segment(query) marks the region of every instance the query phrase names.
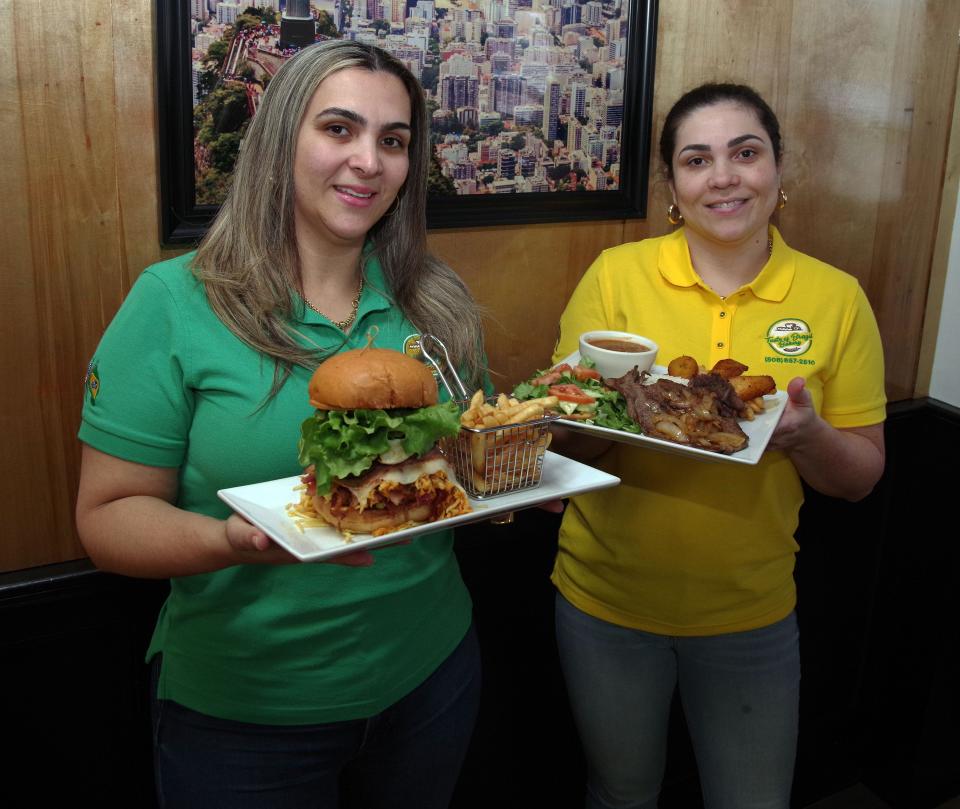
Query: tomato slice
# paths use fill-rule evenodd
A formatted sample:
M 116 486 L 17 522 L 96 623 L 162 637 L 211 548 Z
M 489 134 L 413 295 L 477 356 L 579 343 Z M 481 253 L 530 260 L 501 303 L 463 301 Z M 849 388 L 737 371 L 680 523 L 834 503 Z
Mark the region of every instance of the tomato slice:
M 572 374 L 577 380 L 584 381 L 591 379 L 601 379 L 601 375 L 597 370 L 577 365 L 572 370 Z
M 530 380 L 530 384 L 535 386 L 544 385 L 550 385 L 556 382 L 561 378 L 562 374 L 558 372 L 550 372 L 548 373 L 534 378 Z
M 571 367 L 566 362 L 557 366 L 546 373 L 530 380 L 530 384 L 535 385 L 551 385 L 560 380 L 562 375 L 572 371 Z
M 583 392 L 580 388 L 573 384 L 562 384 L 549 386 L 549 395 L 556 396 L 560 401 L 574 402 L 580 404 L 589 404 L 595 401 L 593 397 Z

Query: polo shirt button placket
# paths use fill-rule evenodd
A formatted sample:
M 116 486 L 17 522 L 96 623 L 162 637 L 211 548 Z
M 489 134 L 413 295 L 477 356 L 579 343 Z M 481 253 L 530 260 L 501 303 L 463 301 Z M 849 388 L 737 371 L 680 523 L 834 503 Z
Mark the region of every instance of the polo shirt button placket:
M 729 354 L 728 349 L 732 325 L 734 305 L 725 297 L 721 297 L 715 312 L 711 343 L 711 352 L 712 356 L 710 362 L 711 367 L 717 360 L 727 358 Z

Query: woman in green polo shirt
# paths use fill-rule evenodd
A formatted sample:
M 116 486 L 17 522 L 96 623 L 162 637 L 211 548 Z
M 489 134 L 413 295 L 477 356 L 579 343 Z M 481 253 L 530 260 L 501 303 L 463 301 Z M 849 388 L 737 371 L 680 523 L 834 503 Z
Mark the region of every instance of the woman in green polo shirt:
M 401 351 L 415 344 L 420 331 L 438 334 L 473 385 L 482 384 L 480 318 L 467 290 L 453 272 L 425 251 L 425 203 L 429 145 L 425 103 L 418 83 L 404 66 L 379 49 L 348 42 L 331 42 L 309 47 L 287 62 L 272 79 L 245 136 L 228 198 L 198 251 L 148 268 L 138 279 L 93 357 L 80 437 L 85 445 L 76 520 L 85 547 L 98 567 L 128 575 L 172 579 L 148 654 L 155 675 L 154 730 L 157 787 L 161 805 L 169 807 L 445 807 L 448 802 L 469 740 L 479 697 L 479 658 L 471 624 L 471 605 L 445 530 L 409 544 L 341 557 L 338 564 L 301 564 L 218 501 L 217 489 L 297 474 L 298 425 L 311 413 L 306 384 L 321 358 L 368 343 Z
M 585 273 L 563 314 L 556 361 L 576 350 L 579 334 L 598 328 L 642 334 L 660 344 L 659 363 L 687 354 L 709 368 L 729 357 L 748 365 L 752 374 L 770 374 L 788 395 L 786 409 L 767 452 L 756 466 L 714 463 L 615 444 L 602 447 L 596 463 L 622 479 L 619 487 L 574 498 L 563 519 L 553 580 L 557 588 L 557 630 L 563 668 L 589 767 L 588 808 L 655 809 L 663 772 L 670 705 L 676 691 L 682 703 L 698 763 L 705 805 L 713 809 L 788 809 L 797 735 L 800 668 L 793 575 L 801 480 L 829 495 L 858 500 L 870 491 L 883 470 L 883 354 L 871 309 L 855 278 L 788 247 L 769 219 L 787 201 L 780 184 L 782 147 L 779 123 L 769 106 L 749 87 L 705 84 L 682 97 L 667 116 L 660 145 L 673 199 L 669 214 L 674 233 L 606 250 Z

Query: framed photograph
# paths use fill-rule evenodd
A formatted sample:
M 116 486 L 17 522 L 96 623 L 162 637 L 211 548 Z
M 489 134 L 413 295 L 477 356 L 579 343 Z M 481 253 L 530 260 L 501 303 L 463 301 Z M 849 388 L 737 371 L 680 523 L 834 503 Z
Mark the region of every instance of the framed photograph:
M 428 191 L 429 228 L 469 227 L 645 217 L 650 139 L 657 0 L 230 0 L 167 0 L 157 3 L 159 128 L 162 243 L 173 246 L 195 243 L 202 237 L 226 194 L 242 137 L 271 76 L 297 51 L 319 40 L 347 38 L 379 46 L 406 64 L 423 85 L 431 118 L 431 166 Z

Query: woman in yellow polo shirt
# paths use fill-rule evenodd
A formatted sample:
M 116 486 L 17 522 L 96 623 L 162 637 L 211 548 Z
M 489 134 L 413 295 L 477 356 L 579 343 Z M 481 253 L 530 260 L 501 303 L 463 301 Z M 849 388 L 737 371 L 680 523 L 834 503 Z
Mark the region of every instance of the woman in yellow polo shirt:
M 670 703 L 678 688 L 695 749 L 706 806 L 712 809 L 788 808 L 795 755 L 800 671 L 793 574 L 801 480 L 825 494 L 856 500 L 869 493 L 883 471 L 885 403 L 881 344 L 871 309 L 855 278 L 788 247 L 769 219 L 787 201 L 781 185 L 781 134 L 775 113 L 752 89 L 737 85 L 704 85 L 682 96 L 666 118 L 660 146 L 674 200 L 667 215 L 678 227 L 672 234 L 607 250 L 589 267 L 562 316 L 556 361 L 576 350 L 579 334 L 594 328 L 645 334 L 660 344 L 659 361 L 686 354 L 710 367 L 721 358 L 734 358 L 773 378 L 789 394 L 785 412 L 765 455 L 757 466 L 712 463 L 615 444 L 600 447 L 599 465 L 623 479 L 618 488 L 574 498 L 563 519 L 555 570 L 558 643 L 574 714 L 589 763 L 587 807 L 655 808 L 663 772 Z M 778 323 L 803 336 L 800 350 L 775 339 Z

